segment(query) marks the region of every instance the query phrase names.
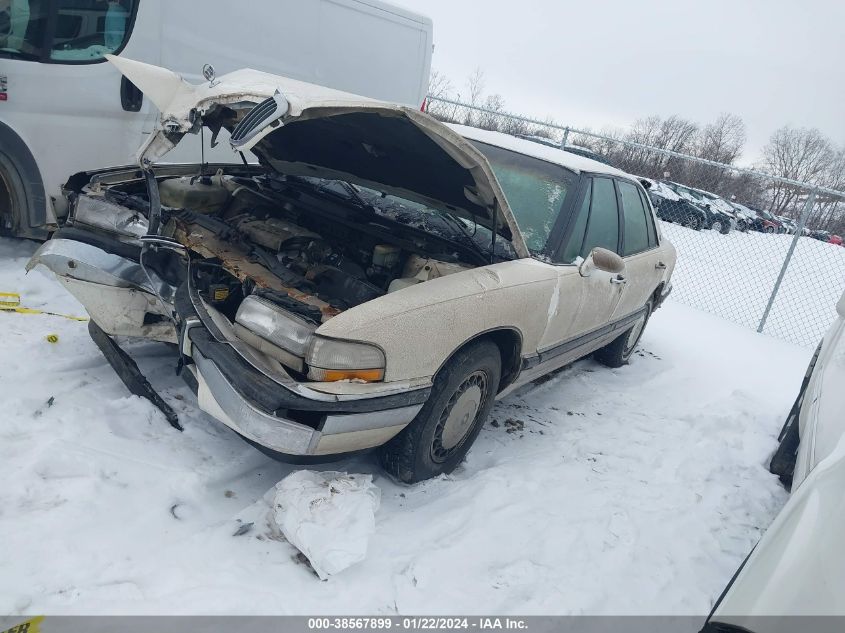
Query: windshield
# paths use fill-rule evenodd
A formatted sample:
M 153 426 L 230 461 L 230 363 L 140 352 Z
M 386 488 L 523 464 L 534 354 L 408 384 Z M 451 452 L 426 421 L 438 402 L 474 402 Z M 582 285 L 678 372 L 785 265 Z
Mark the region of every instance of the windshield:
M 486 156 L 504 192 L 528 248 L 533 255 L 540 255 L 545 251 L 549 237 L 563 207 L 567 196 L 572 194 L 576 188 L 577 177 L 575 173 L 561 166 L 515 152 L 479 142 L 472 141 L 475 146 Z

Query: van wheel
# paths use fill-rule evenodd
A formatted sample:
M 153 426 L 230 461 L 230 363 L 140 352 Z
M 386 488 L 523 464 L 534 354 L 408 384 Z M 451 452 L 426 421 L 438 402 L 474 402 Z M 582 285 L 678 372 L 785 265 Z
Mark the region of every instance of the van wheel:
M 6 155 L 0 152 L 0 235 L 10 236 L 16 234 L 20 230 L 22 214 L 21 210 L 25 208 L 26 198 L 24 184 L 17 169 Z
M 652 311 L 653 302 L 649 300 L 645 307 L 645 311 L 632 326 L 609 344 L 595 352 L 594 357 L 601 363 L 612 368 L 617 368 L 627 364 L 643 333 Z
M 402 431 L 380 449 L 380 462 L 386 471 L 401 481 L 410 484 L 451 472 L 463 459 L 479 433 L 494 403 L 501 375 L 501 357 L 498 347 L 491 341 L 481 340 L 458 351 L 435 377 L 431 395 L 413 421 Z

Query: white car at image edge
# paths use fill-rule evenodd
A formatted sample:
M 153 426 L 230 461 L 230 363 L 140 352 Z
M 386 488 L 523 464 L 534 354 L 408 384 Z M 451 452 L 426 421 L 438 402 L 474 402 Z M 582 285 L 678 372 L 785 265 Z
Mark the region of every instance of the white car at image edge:
M 769 468 L 793 489 L 789 500 L 739 570 L 717 603 L 704 630 L 708 633 L 749 631 L 753 633 L 784 633 L 800 630 L 840 630 L 845 610 L 845 477 L 845 296 L 844 292 L 836 306 L 838 317 L 826 333 L 811 362 L 793 408 L 780 435 L 781 442 Z M 840 616 L 840 619 L 799 619 L 772 616 Z

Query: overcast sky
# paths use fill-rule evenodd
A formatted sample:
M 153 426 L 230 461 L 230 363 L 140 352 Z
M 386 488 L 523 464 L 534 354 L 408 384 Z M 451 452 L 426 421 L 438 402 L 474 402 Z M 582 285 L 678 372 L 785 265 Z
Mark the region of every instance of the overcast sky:
M 742 163 L 754 161 L 774 130 L 785 125 L 819 128 L 840 145 L 845 145 L 845 0 L 673 0 L 565 0 L 391 0 L 434 19 L 434 68 L 450 77 L 456 90 L 466 95 L 466 78 L 476 66 L 485 70 L 487 93 L 501 93 L 509 110 L 580 127 L 626 126 L 641 116 L 677 114 L 704 124 L 725 110 L 740 115 L 747 125 L 748 141 Z

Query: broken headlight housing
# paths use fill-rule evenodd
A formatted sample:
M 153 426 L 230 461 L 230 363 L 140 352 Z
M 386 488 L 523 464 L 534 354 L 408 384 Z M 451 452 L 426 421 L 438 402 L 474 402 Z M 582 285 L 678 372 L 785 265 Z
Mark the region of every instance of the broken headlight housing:
M 326 382 L 345 380 L 358 380 L 368 382 L 380 381 L 384 378 L 385 358 L 383 351 L 379 348 L 370 344 L 326 338 L 314 335 L 305 358 L 309 369 L 308 376 L 311 380 Z
M 100 196 L 92 196 L 83 194 L 77 197 L 73 212 L 73 223 L 79 223 L 131 238 L 140 238 L 148 233 L 149 225 L 148 219 L 138 212 L 110 201 Z
M 283 309 L 264 297 L 250 295 L 242 301 L 237 311 L 234 327 L 235 332 L 240 339 L 290 368 L 306 374 L 311 381 L 330 382 L 344 380 L 356 380 L 370 382 L 380 381 L 384 378 L 385 356 L 381 349 L 370 344 L 327 338 L 315 335 L 316 326 Z
M 247 343 L 295 370 L 303 372 L 303 361 L 315 329 L 315 326 L 284 310 L 265 298 L 254 295 L 250 295 L 241 302 L 236 314 L 234 328 L 237 335 Z

